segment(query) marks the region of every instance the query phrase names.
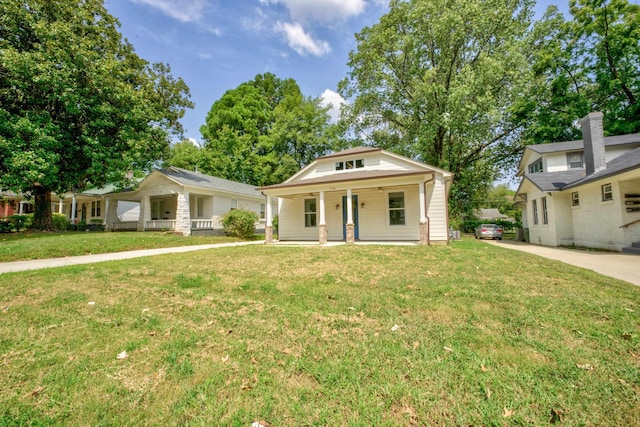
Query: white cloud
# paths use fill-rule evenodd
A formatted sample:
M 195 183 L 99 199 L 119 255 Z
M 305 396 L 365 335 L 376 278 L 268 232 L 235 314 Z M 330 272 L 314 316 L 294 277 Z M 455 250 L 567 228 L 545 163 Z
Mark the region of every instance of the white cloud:
M 195 22 L 199 20 L 203 13 L 207 5 L 207 0 L 130 0 L 136 3 L 148 5 L 161 11 L 170 17 L 182 22 Z
M 331 105 L 331 107 L 328 112 L 333 122 L 337 122 L 339 118 L 340 114 L 340 107 L 346 103 L 345 99 L 339 94 L 329 89 L 325 89 L 325 90 L 321 95 L 320 105 L 324 107 Z
M 353 16 L 358 16 L 364 12 L 366 4 L 365 0 L 258 0 L 262 5 L 273 4 L 283 4 L 289 11 L 292 19 L 299 22 L 319 22 L 324 23 L 347 19 Z
M 284 34 L 290 47 L 303 57 L 309 54 L 316 56 L 322 56 L 330 52 L 331 48 L 327 42 L 320 40 L 314 40 L 312 36 L 305 32 L 305 31 L 299 23 L 287 23 L 277 22 L 274 27 L 277 32 Z

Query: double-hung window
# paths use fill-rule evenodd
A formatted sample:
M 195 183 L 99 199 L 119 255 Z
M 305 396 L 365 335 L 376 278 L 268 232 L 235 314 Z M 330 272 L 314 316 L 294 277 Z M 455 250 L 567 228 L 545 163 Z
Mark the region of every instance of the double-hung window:
M 580 206 L 579 193 L 577 192 L 572 192 L 571 195 L 571 203 L 572 207 L 578 207 Z
M 304 199 L 304 215 L 305 227 L 316 227 L 317 223 L 317 208 L 316 199 L 315 198 L 311 199 Z
M 548 198 L 544 197 L 542 199 L 542 204 L 543 220 L 543 224 L 548 224 L 548 214 L 547 203 L 547 199 Z
M 567 164 L 569 169 L 582 168 L 583 166 L 583 153 L 579 152 L 577 153 L 567 153 Z
M 602 185 L 601 190 L 602 188 L 602 201 L 609 201 L 613 200 L 613 197 L 612 186 L 609 182 L 608 184 Z
M 405 217 L 405 205 L 404 192 L 393 192 L 388 194 L 389 212 L 389 225 L 405 225 L 406 222 Z
M 260 220 L 264 220 L 266 217 L 266 213 L 265 215 L 266 209 L 266 204 L 262 203 L 260 205 Z
M 538 224 L 538 215 L 537 200 L 532 200 L 533 219 L 534 226 Z

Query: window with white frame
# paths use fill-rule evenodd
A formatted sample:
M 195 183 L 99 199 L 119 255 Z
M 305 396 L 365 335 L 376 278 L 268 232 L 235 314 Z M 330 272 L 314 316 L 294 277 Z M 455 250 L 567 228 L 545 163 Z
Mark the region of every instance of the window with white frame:
M 535 161 L 528 166 L 528 169 L 529 173 L 538 173 L 543 172 L 543 165 L 542 158 L 539 158 L 539 159 Z
M 266 218 L 266 204 L 262 203 L 260 205 L 260 219 L 263 220 Z
M 536 200 L 532 200 L 532 206 L 533 218 L 533 222 L 536 226 L 538 223 L 538 213 L 537 202 Z
M 196 200 L 196 217 L 199 218 L 203 218 L 204 216 L 204 198 L 202 197 L 197 197 Z
M 365 164 L 365 163 L 364 159 L 349 159 L 351 160 L 341 161 L 335 162 L 335 170 L 339 171 L 340 170 L 348 170 L 353 169 L 364 168 Z
M 567 164 L 569 169 L 582 168 L 583 166 L 583 154 L 582 152 L 579 152 L 575 153 L 567 153 Z
M 93 201 L 91 205 L 91 216 L 94 217 L 100 217 L 101 215 L 101 201 Z
M 571 201 L 572 207 L 578 207 L 580 206 L 579 193 L 577 192 L 572 192 L 571 195 Z
M 610 183 L 602 185 L 602 201 L 609 201 L 613 200 L 612 185 Z
M 315 198 L 311 199 L 304 199 L 304 213 L 305 227 L 316 227 L 317 223 L 316 218 L 317 220 L 317 208 L 316 199 Z
M 388 194 L 389 220 L 389 225 L 405 225 L 406 221 L 405 208 L 405 203 L 404 192 L 393 192 Z
M 547 203 L 547 199 L 548 198 L 544 197 L 542 199 L 542 206 L 543 220 L 543 224 L 548 224 L 548 214 Z

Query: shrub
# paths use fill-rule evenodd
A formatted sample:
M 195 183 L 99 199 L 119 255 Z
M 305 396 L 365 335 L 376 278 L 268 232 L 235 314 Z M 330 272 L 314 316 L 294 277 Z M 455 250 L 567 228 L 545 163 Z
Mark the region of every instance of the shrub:
M 24 228 L 28 229 L 32 229 L 33 218 L 33 214 L 27 214 L 23 215 L 13 215 L 9 217 L 13 223 L 14 228 L 17 232 Z
M 53 213 L 52 216 L 52 221 L 54 229 L 62 231 L 65 230 L 69 229 L 69 221 L 66 216 L 66 215 L 59 213 Z
M 225 234 L 238 237 L 247 238 L 251 237 L 255 232 L 255 224 L 258 219 L 257 215 L 253 212 L 241 209 L 235 209 L 230 211 L 219 219 L 223 227 Z

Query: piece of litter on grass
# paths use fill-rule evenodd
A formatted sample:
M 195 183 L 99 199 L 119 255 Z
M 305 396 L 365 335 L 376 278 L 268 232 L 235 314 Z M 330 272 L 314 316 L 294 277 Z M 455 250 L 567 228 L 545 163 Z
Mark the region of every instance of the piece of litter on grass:
M 141 311 L 144 313 L 145 313 L 149 311 L 151 310 L 149 308 L 145 308 Z
M 588 364 L 577 364 L 576 367 L 580 369 L 587 370 L 592 370 L 595 368 L 592 365 Z
M 445 351 L 450 352 L 454 352 L 452 351 L 454 350 L 449 347 L 445 346 L 443 347 Z
M 88 302 L 88 305 L 95 305 L 96 304 L 95 301 L 92 301 Z
M 266 421 L 262 420 L 258 421 L 256 421 L 251 424 L 251 427 L 269 427 L 269 425 Z
M 632 312 L 634 312 L 634 310 L 630 308 L 625 308 L 627 307 L 623 308 L 627 311 Z
M 348 310 L 351 311 L 355 311 L 356 309 L 357 308 L 350 306 L 352 307 L 348 307 Z
M 514 413 L 514 411 L 505 407 L 503 410 L 503 414 L 502 414 L 504 418 L 508 418 L 512 416 Z
M 225 363 L 229 361 L 230 357 L 231 356 L 227 355 L 220 360 L 224 363 Z
M 118 359 L 123 360 L 121 359 L 126 359 L 128 357 L 128 353 L 125 351 L 124 351 L 120 353 L 115 357 Z
M 392 332 L 394 332 L 398 330 L 399 328 L 400 327 L 396 324 L 394 324 L 394 325 L 391 329 Z

